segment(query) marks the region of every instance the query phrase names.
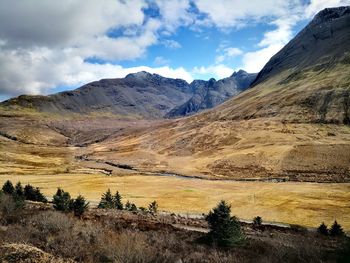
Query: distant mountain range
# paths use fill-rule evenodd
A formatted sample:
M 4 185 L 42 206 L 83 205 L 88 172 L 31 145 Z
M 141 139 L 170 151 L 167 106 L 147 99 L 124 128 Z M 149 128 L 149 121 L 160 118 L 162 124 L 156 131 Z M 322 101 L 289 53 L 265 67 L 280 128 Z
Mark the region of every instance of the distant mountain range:
M 44 112 L 64 114 L 75 113 L 87 114 L 94 113 L 109 113 L 125 117 L 136 118 L 161 118 L 165 117 L 169 118 L 190 115 L 205 109 L 214 107 L 232 97 L 247 89 L 257 74 L 250 74 L 241 70 L 229 77 L 218 81 L 211 79 L 208 81 L 200 80 L 196 80 L 189 84 L 185 80 L 179 79 L 166 78 L 156 74 L 151 74 L 147 72 L 140 72 L 128 75 L 124 78 L 114 79 L 103 79 L 99 81 L 92 82 L 72 91 L 67 91 L 47 96 L 33 96 L 23 95 L 6 101 L 0 104 L 7 107 L 16 107 L 29 108 Z

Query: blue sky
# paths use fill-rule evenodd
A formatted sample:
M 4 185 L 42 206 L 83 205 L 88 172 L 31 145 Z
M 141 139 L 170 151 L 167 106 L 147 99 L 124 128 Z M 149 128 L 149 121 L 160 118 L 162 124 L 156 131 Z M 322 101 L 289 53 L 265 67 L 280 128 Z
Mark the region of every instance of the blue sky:
M 0 0 L 0 100 L 23 94 L 47 94 L 68 89 L 73 89 L 85 83 L 103 78 L 123 77 L 129 73 L 143 70 L 169 77 L 185 79 L 189 82 L 195 79 L 221 78 L 230 76 L 236 70 L 243 69 L 249 72 L 258 72 L 270 58 L 277 52 L 310 21 L 315 14 L 324 8 L 350 4 L 350 0 L 263 0 L 252 0 L 248 1 L 236 0 L 99 0 L 64 0 L 60 1 L 38 0 L 15 1 L 11 0 Z

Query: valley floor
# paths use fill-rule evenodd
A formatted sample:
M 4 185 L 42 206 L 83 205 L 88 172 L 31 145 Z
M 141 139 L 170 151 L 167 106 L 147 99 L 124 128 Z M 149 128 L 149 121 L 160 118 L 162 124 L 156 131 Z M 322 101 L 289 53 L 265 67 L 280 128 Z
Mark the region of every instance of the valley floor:
M 242 219 L 249 220 L 259 215 L 266 221 L 303 225 L 309 227 L 316 227 L 323 222 L 329 225 L 336 219 L 342 225 L 346 231 L 350 231 L 350 209 L 349 205 L 350 195 L 350 184 L 332 184 L 289 182 L 274 183 L 270 182 L 254 182 L 218 181 L 182 178 L 171 176 L 155 176 L 137 175 L 111 176 L 95 174 L 58 174 L 54 175 L 0 175 L 0 186 L 9 178 L 14 182 L 20 181 L 24 184 L 28 183 L 40 187 L 45 195 L 51 198 L 59 186 L 74 196 L 81 194 L 87 198 L 93 205 L 97 205 L 103 192 L 109 188 L 114 192 L 118 190 L 122 195 L 124 200 L 129 200 L 137 205 L 145 207 L 154 200 L 158 202 L 161 210 L 184 214 L 200 214 L 205 213 L 215 206 L 222 198 L 232 204 L 233 213 Z

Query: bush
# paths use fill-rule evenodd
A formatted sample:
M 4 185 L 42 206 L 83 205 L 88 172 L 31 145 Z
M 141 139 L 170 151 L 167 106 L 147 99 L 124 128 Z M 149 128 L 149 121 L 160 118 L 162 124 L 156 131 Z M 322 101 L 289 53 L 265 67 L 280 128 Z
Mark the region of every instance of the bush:
M 257 228 L 261 227 L 262 225 L 262 218 L 260 216 L 256 216 L 253 220 L 253 226 Z
M 318 233 L 324 235 L 328 235 L 329 233 L 327 226 L 324 224 L 324 222 L 318 227 L 317 231 Z
M 245 238 L 241 230 L 240 224 L 237 218 L 230 215 L 231 210 L 231 206 L 225 203 L 225 201 L 221 201 L 206 217 L 206 221 L 208 222 L 210 230 L 207 237 L 208 237 L 209 241 L 223 247 L 231 247 L 237 245 L 242 244 Z
M 24 187 L 24 196 L 26 200 L 41 202 L 46 203 L 47 201 L 46 197 L 43 195 L 38 187 L 34 188 L 32 185 L 28 184 Z
M 338 224 L 336 220 L 335 220 L 329 232 L 331 236 L 343 236 L 344 234 L 344 232 L 340 224 Z
M 158 209 L 158 205 L 156 201 L 152 201 L 154 202 L 150 203 L 148 209 L 150 213 L 155 214 L 157 213 Z
M 98 208 L 111 209 L 115 207 L 114 199 L 111 193 L 110 189 L 108 189 L 107 192 L 102 194 L 100 202 L 98 206 Z
M 7 180 L 4 184 L 2 188 L 3 193 L 10 195 L 11 195 L 14 193 L 14 189 L 15 190 L 13 185 L 11 181 L 9 180 Z
M 72 207 L 73 212 L 74 210 L 74 215 L 75 215 L 80 217 L 87 209 L 89 204 L 85 199 L 83 196 L 79 195 L 73 202 Z
M 72 210 L 73 201 L 69 193 L 60 188 L 58 188 L 56 193 L 53 197 L 53 208 L 59 211 L 68 212 Z
M 2 194 L 0 198 L 0 209 L 1 217 L 5 222 L 6 223 L 10 223 L 16 221 L 19 217 L 19 213 L 22 209 L 24 207 L 24 203 L 23 200 L 19 200 L 15 199 L 12 195 L 4 194 Z
M 132 203 L 128 200 L 125 205 L 125 210 L 132 211 L 137 211 L 137 206 L 133 203 Z

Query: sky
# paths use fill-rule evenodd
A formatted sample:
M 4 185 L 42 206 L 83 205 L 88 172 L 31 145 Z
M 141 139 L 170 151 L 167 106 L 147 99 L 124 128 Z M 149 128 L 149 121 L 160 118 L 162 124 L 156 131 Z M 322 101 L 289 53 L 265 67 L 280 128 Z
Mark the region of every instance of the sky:
M 251 73 L 258 72 L 268 61 L 274 55 L 308 23 L 318 11 L 328 7 L 350 5 L 350 0 L 209 0 L 62 0 L 58 1 L 46 0 L 0 0 L 0 101 L 23 94 L 48 94 L 76 88 L 86 83 L 104 78 L 117 78 L 142 70 L 168 77 L 184 79 L 189 82 L 195 79 L 225 78 L 241 68 Z

